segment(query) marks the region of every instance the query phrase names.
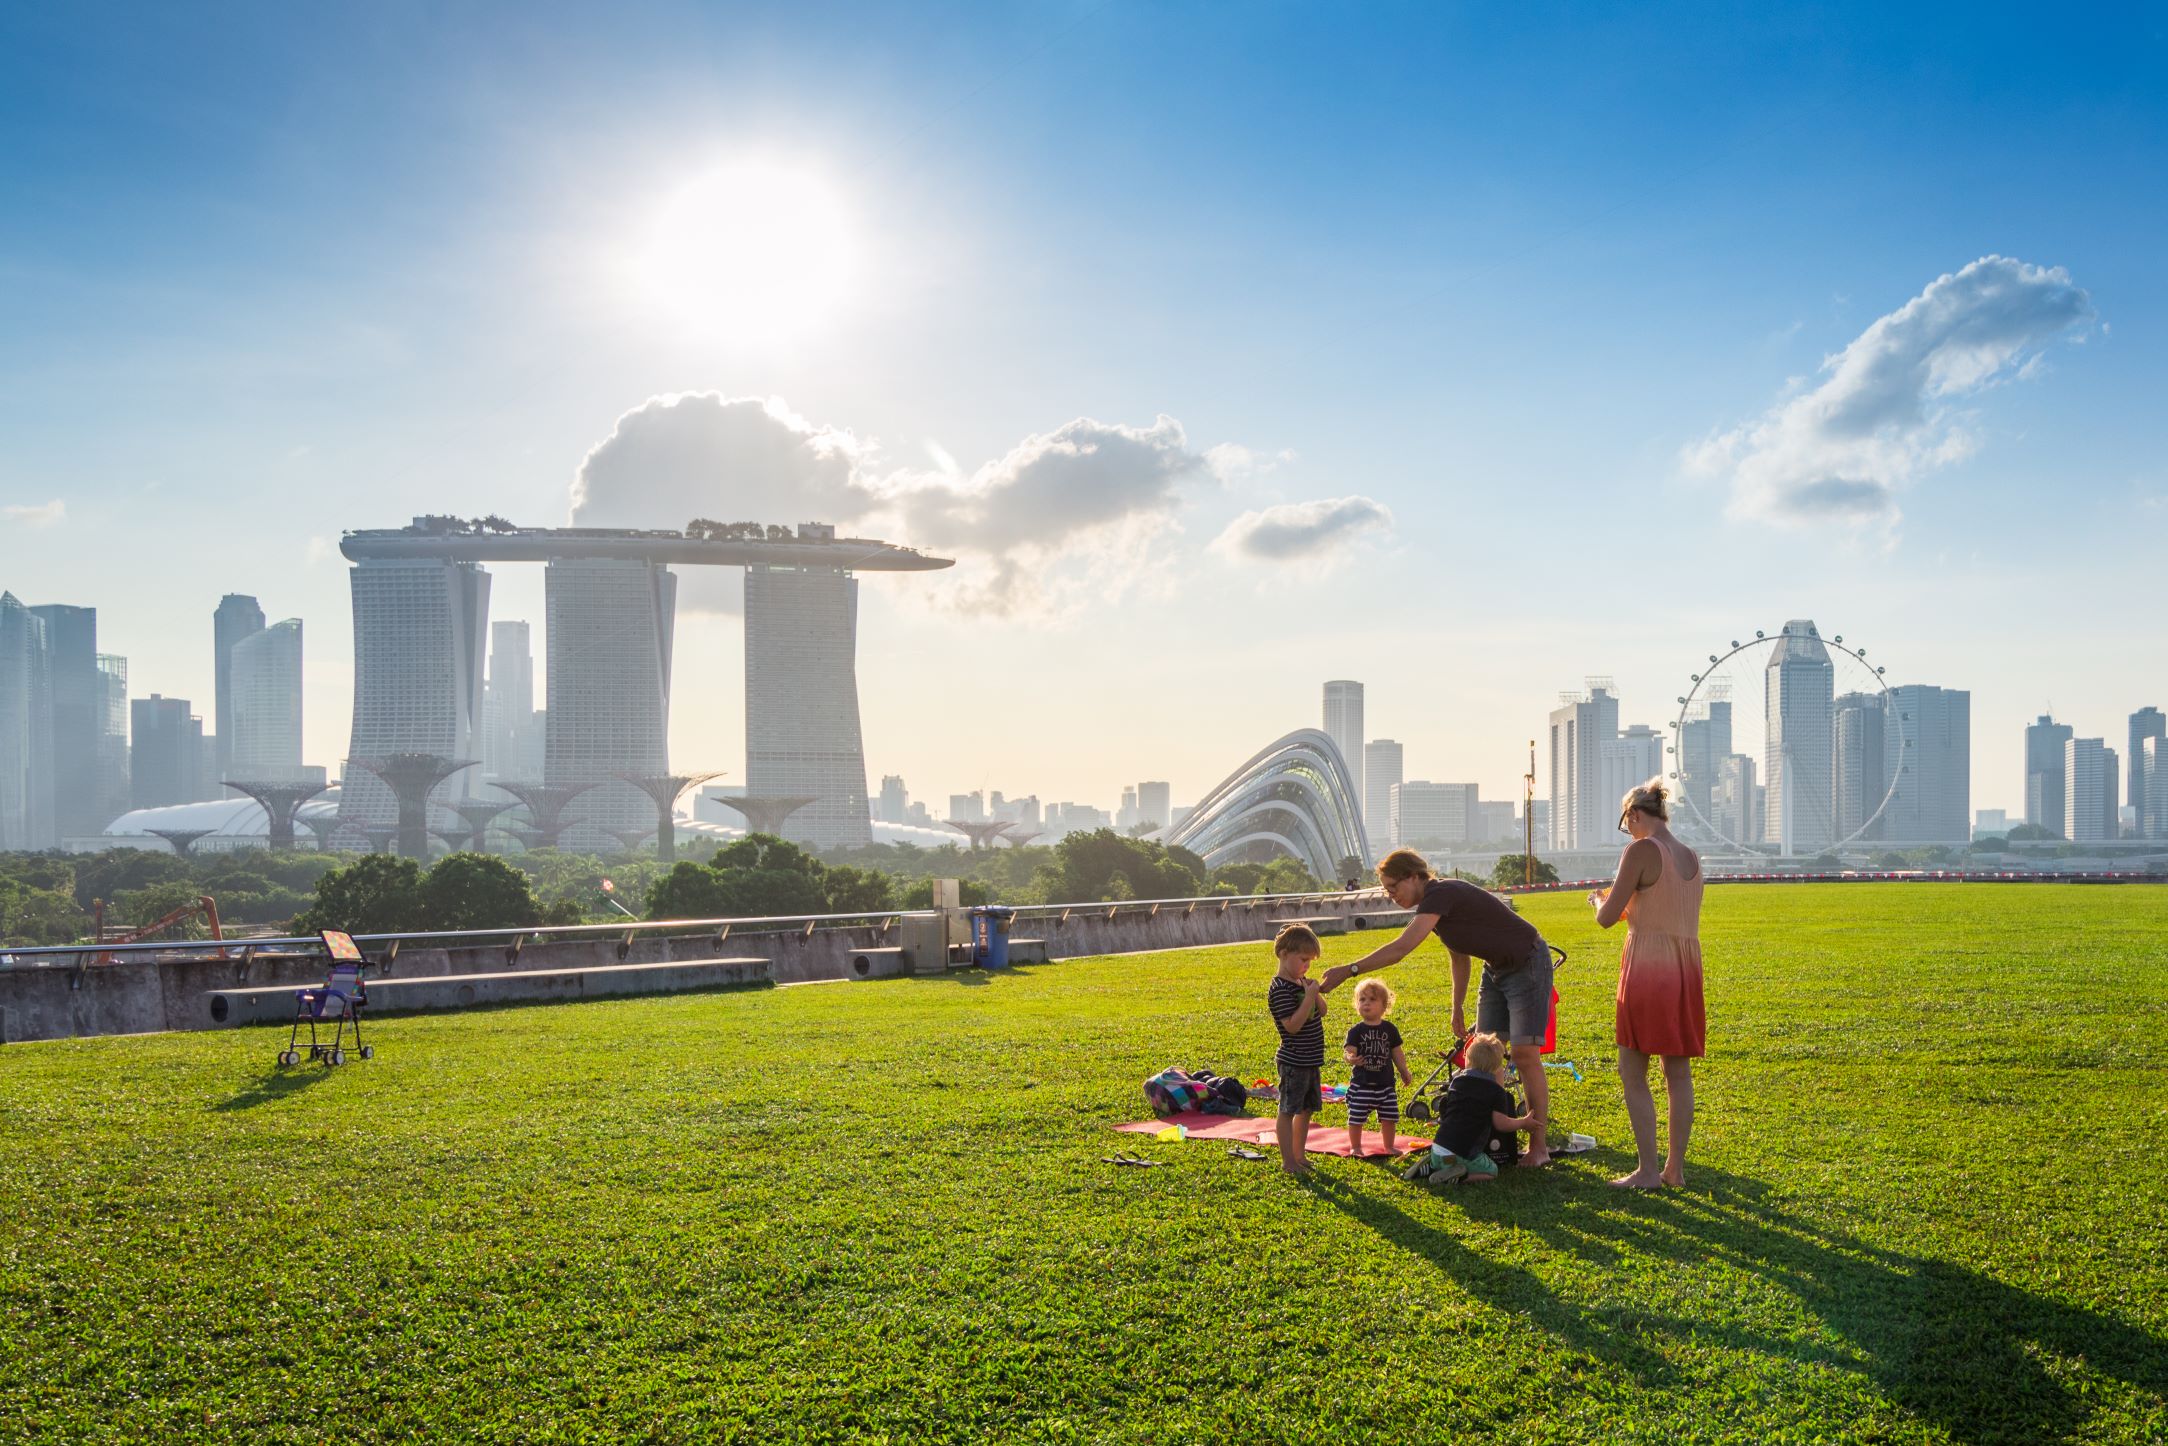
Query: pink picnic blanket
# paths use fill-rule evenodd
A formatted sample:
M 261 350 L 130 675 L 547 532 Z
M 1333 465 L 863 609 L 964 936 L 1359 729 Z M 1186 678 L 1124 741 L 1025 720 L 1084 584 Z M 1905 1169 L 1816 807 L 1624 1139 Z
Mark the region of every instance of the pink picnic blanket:
M 1118 1131 L 1150 1135 L 1171 1125 L 1187 1126 L 1189 1139 L 1237 1142 L 1264 1148 L 1277 1148 L 1277 1123 L 1275 1117 L 1223 1116 L 1200 1112 L 1181 1112 L 1165 1118 L 1116 1124 Z M 1349 1156 L 1347 1132 L 1344 1125 L 1325 1125 L 1313 1120 L 1306 1141 L 1306 1153 Z M 1364 1132 L 1365 1157 L 1385 1155 L 1374 1121 Z M 1396 1135 L 1395 1152 L 1430 1146 L 1429 1137 Z

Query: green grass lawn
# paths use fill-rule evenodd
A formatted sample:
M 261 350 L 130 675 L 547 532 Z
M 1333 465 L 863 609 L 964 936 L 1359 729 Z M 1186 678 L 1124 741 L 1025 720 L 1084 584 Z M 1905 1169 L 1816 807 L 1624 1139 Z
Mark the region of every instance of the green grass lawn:
M 990 979 L 964 976 L 382 1021 L 376 1060 L 334 1072 L 269 1068 L 283 1035 L 257 1029 L 0 1048 L 0 1440 L 1019 1441 L 2158 1441 L 2168 1438 L 2168 1034 L 2168 888 L 1923 885 L 1712 889 L 1706 911 L 1710 1036 L 1688 1191 L 1627 1197 L 1602 1183 L 1629 1160 L 1609 1026 L 1619 935 L 1599 935 L 1577 897 L 1524 900 L 1527 913 L 1574 957 L 1562 976 L 1564 1049 L 1588 1077 L 1556 1088 L 1555 1113 L 1606 1147 L 1552 1169 L 1435 1195 L 1374 1165 L 1329 1158 L 1305 1184 L 1206 1144 L 1151 1145 L 1106 1129 L 1142 1112 L 1141 1077 L 1170 1062 L 1270 1073 L 1265 946 L 1054 964 Z M 1442 1043 L 1451 988 L 1442 950 L 1390 970 L 1411 1051 Z M 1119 1143 L 1173 1163 L 1150 1171 L 1099 1163 Z M 1329 941 L 1328 962 L 1366 949 L 1376 936 Z

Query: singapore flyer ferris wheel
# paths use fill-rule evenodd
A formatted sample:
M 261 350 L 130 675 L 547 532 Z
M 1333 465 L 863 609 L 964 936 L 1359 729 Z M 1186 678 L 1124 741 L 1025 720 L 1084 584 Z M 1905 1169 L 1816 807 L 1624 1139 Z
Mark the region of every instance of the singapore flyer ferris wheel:
M 1744 854 L 1807 855 L 1831 853 L 1883 838 L 1912 759 L 1913 725 L 1879 665 L 1868 662 L 1867 648 L 1821 632 L 1811 620 L 1794 620 L 1774 634 L 1757 630 L 1751 639 L 1733 639 L 1692 674 L 1672 727 L 1665 770 L 1675 790 L 1680 827 L 1699 843 Z

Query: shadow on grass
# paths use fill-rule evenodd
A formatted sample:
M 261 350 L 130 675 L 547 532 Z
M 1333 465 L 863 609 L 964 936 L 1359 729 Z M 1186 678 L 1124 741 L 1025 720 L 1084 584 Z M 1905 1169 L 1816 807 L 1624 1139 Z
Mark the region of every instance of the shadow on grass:
M 238 1112 L 292 1097 L 328 1077 L 331 1071 L 323 1066 L 305 1065 L 296 1069 L 276 1068 L 267 1072 L 231 1098 L 210 1107 L 210 1112 Z
M 1603 1271 L 1656 1259 L 1693 1271 L 1714 1261 L 1748 1273 L 1791 1296 L 1832 1341 L 1771 1334 L 1717 1315 L 1684 1314 L 1663 1306 L 1588 1309 L 1569 1303 L 1527 1272 L 1485 1260 L 1447 1233 L 1409 1216 L 1387 1196 L 1346 1188 L 1322 1194 L 1385 1238 L 1445 1268 L 1489 1305 L 1527 1317 L 1558 1339 L 1653 1386 L 1677 1371 L 1660 1352 L 1665 1346 L 1713 1346 L 1865 1376 L 1889 1400 L 1966 1442 L 2056 1442 L 2098 1434 L 2094 1413 L 2111 1405 L 2080 1378 L 2080 1366 L 2124 1383 L 2145 1398 L 2121 1425 L 2154 1430 L 2168 1413 L 2168 1341 L 2113 1315 L 2056 1300 L 1944 1259 L 1883 1248 L 1785 1209 L 1777 1192 L 1748 1177 L 1696 1166 L 1687 1192 L 1617 1192 L 1593 1180 L 1551 1202 L 1533 1201 L 1523 1191 L 1460 1194 L 1470 1217 L 1506 1221 Z

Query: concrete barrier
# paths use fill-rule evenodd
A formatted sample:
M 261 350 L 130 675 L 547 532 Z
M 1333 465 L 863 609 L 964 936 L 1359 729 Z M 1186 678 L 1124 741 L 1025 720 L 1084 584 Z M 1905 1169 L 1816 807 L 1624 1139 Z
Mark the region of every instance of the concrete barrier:
M 770 983 L 770 963 L 766 958 L 744 957 L 598 966 L 568 969 L 532 969 L 476 974 L 453 974 L 368 981 L 366 1016 L 445 1011 L 502 1004 L 581 1000 L 617 996 L 763 986 Z M 291 1023 L 297 1011 L 293 985 L 208 990 L 203 1000 L 210 1027 L 229 1027 L 258 1023 Z

